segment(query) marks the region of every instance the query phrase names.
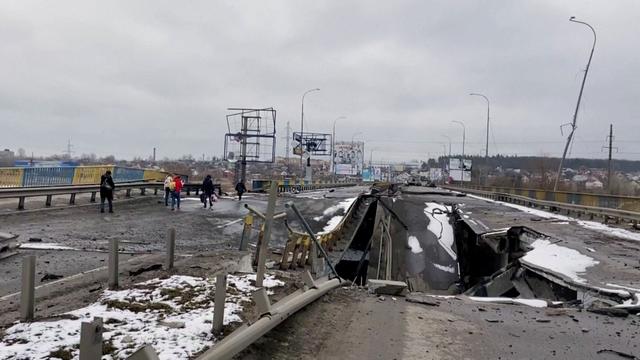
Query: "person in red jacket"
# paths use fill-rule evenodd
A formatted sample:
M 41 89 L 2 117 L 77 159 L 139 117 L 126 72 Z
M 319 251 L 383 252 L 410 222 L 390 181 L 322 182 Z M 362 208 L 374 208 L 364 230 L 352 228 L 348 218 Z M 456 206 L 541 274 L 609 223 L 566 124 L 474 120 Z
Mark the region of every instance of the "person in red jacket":
M 172 200 L 172 206 L 171 210 L 173 211 L 175 207 L 175 206 L 177 202 L 177 209 L 180 209 L 180 193 L 183 186 L 182 180 L 180 176 L 175 176 L 173 180 L 174 186 L 173 185 Z

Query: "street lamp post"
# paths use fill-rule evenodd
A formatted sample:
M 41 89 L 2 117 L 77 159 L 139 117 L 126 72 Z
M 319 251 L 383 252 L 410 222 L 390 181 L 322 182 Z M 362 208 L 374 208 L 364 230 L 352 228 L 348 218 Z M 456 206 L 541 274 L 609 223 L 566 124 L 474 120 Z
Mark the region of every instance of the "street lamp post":
M 305 178 L 305 168 L 303 165 L 303 158 L 304 150 L 302 144 L 303 146 L 304 122 L 304 100 L 306 95 L 311 92 L 317 91 L 321 90 L 319 88 L 316 88 L 308 90 L 303 94 L 301 102 L 301 122 L 300 141 L 301 151 L 300 156 L 301 178 Z M 309 166 L 310 164 L 310 158 L 309 160 Z
M 347 118 L 344 116 L 339 116 L 334 120 L 333 125 L 332 135 L 331 150 L 331 164 L 332 180 L 334 184 L 336 180 L 335 178 L 336 176 L 335 165 L 335 134 L 336 124 L 337 120 Z
M 449 144 L 449 148 L 448 155 L 450 159 L 451 156 L 451 139 L 450 137 L 446 135 L 441 135 L 444 137 L 448 139 Z
M 593 35 L 593 42 L 592 47 L 583 78 L 573 117 L 573 120 L 571 124 L 571 130 L 568 136 L 567 140 L 559 166 L 557 174 L 554 185 L 554 191 L 557 191 L 559 181 L 561 174 L 564 161 L 573 136 L 576 129 L 577 116 L 579 109 L 587 76 L 594 52 L 597 37 L 594 28 L 586 22 L 575 20 L 575 17 L 572 16 L 569 21 L 585 25 L 592 31 Z
M 357 132 L 353 134 L 351 140 L 352 146 L 354 143 L 354 138 L 359 135 L 364 134 L 361 132 Z
M 464 123 L 463 122 L 454 120 L 453 123 L 456 123 L 461 125 L 463 129 L 462 140 L 462 149 L 461 166 L 462 164 L 461 170 L 461 174 L 460 181 L 462 181 L 464 177 L 463 175 L 464 171 L 464 156 L 465 152 L 466 132 L 466 128 Z
M 471 96 L 478 96 L 482 97 L 486 100 L 487 104 L 487 115 L 486 134 L 486 138 L 485 157 L 485 162 L 488 158 L 488 145 L 489 139 L 490 119 L 490 102 L 488 98 L 484 95 L 479 93 L 470 93 Z

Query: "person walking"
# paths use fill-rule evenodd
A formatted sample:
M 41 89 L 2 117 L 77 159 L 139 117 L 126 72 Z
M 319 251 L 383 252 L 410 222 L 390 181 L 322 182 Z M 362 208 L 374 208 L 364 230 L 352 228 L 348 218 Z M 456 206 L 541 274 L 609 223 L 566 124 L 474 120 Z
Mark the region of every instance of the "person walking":
M 101 177 L 100 184 L 100 201 L 101 203 L 100 208 L 100 212 L 104 214 L 105 208 L 105 200 L 107 200 L 109 208 L 109 213 L 113 213 L 113 193 L 115 189 L 115 185 L 111 175 L 111 171 L 107 170 Z
M 242 180 L 236 184 L 235 189 L 237 192 L 238 198 L 240 202 L 242 198 L 242 196 L 247 190 L 243 180 Z
M 173 180 L 173 178 L 170 173 L 165 179 L 164 181 L 165 197 L 164 195 L 165 206 L 168 206 L 169 204 L 169 199 L 171 195 L 172 190 L 170 189 L 170 185 Z
M 171 211 L 175 210 L 176 202 L 178 211 L 180 208 L 180 193 L 183 186 L 182 180 L 180 176 L 175 176 L 173 179 L 173 185 L 172 200 Z
M 211 175 L 207 175 L 204 180 L 202 186 L 202 190 L 204 194 L 204 207 L 206 210 L 207 204 L 207 200 L 209 203 L 209 207 L 212 209 L 213 204 L 212 203 L 213 194 L 214 190 L 214 186 L 213 181 Z

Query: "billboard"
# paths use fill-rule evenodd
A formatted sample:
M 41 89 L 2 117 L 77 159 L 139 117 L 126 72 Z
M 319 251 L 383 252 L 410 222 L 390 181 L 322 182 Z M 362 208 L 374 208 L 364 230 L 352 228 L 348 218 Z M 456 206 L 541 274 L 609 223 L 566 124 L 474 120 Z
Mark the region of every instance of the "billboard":
M 336 142 L 334 146 L 334 161 L 335 173 L 339 175 L 345 175 L 358 176 L 362 175 L 364 160 L 364 142 Z
M 470 159 L 466 159 L 462 160 L 457 158 L 451 158 L 449 165 L 449 174 L 451 178 L 455 181 L 470 182 L 471 180 L 472 161 Z

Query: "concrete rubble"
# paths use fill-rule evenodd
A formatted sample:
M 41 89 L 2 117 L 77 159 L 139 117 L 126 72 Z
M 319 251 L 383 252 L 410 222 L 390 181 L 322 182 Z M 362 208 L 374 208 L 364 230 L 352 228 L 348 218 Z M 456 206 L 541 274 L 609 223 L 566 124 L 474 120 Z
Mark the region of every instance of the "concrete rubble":
M 368 288 L 370 293 L 385 295 L 403 295 L 406 293 L 407 285 L 405 282 L 388 280 L 383 280 L 369 279 L 367 283 Z

